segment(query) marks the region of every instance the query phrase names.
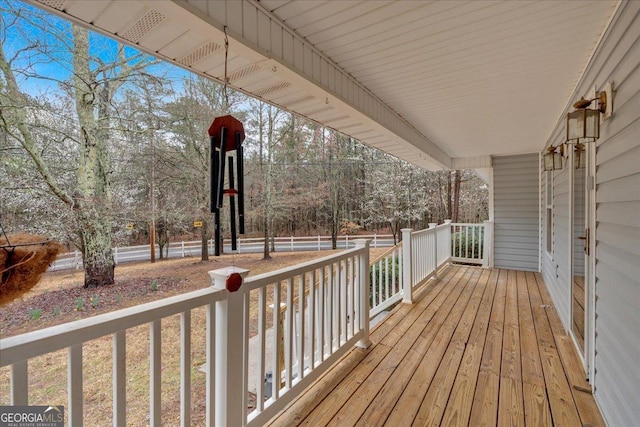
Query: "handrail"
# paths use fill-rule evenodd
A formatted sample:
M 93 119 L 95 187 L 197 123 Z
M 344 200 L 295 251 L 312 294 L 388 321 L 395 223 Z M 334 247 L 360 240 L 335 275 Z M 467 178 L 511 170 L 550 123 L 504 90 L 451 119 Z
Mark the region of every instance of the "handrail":
M 2 354 L 0 361 L 0 367 L 8 366 L 17 362 L 86 342 L 124 330 L 149 323 L 155 320 L 168 317 L 195 308 L 221 300 L 224 296 L 224 291 L 207 288 L 123 309 L 38 330 L 7 338 L 0 339 L 0 350 Z
M 371 261 L 371 265 L 386 257 L 397 249 L 402 247 L 402 241 L 391 247 L 383 253 L 375 258 L 375 259 Z

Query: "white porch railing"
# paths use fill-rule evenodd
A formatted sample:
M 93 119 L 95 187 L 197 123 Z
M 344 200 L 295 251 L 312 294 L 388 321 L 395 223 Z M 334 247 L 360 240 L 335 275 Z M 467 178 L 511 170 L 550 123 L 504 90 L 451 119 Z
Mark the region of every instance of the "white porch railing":
M 331 256 L 278 271 L 244 279 L 248 271 L 230 268 L 211 272 L 214 287 L 13 337 L 0 340 L 0 367 L 10 366 L 10 404 L 26 406 L 29 402 L 29 359 L 61 350 L 67 351 L 67 413 L 70 426 L 83 425 L 83 384 L 94 380 L 83 376 L 83 345 L 104 336 L 112 336 L 113 406 L 113 426 L 124 426 L 127 422 L 127 389 L 126 335 L 133 328 L 148 325 L 150 341 L 149 354 L 149 425 L 161 425 L 161 386 L 162 382 L 161 353 L 172 351 L 179 352 L 181 426 L 191 425 L 191 346 L 195 334 L 204 334 L 206 361 L 206 426 L 257 426 L 263 424 L 295 398 L 336 360 L 354 346 L 368 347 L 370 318 L 399 301 L 411 302 L 414 288 L 436 274 L 439 268 L 451 260 L 478 263 L 490 267 L 492 224 L 452 224 L 448 221 L 441 225 L 431 224 L 429 229 L 414 232 L 409 229 L 402 230 L 404 241 L 369 264 L 369 240 L 356 240 L 356 247 Z M 162 322 L 175 315 L 180 317 L 179 345 L 163 343 Z M 255 390 L 256 408 L 247 414 L 247 394 Z M 204 328 L 192 328 L 192 312 L 196 316 L 205 316 Z M 231 288 L 237 278 L 241 285 L 237 291 Z M 272 373 L 270 386 L 265 387 L 265 378 Z
M 339 254 L 276 272 L 250 278 L 245 281 L 245 308 L 251 299 L 258 301 L 256 307 L 246 311 L 245 326 L 253 309 L 257 317 L 257 371 L 254 378 L 250 378 L 246 370 L 239 378 L 244 378 L 244 397 L 252 382 L 258 382 L 256 389 L 256 409 L 241 420 L 249 426 L 261 426 L 292 400 L 343 354 L 355 345 L 366 348 L 369 344 L 369 241 L 359 240 L 356 248 Z M 268 371 L 272 372 L 271 391 L 261 386 L 262 380 Z M 273 309 L 271 323 L 267 318 L 267 300 L 271 300 L 273 308 L 280 307 L 284 309 Z M 267 339 L 269 323 L 273 326 L 269 344 Z M 245 348 L 247 348 L 249 334 L 245 333 Z M 245 367 L 248 367 L 248 355 L 245 351 Z M 226 425 L 241 425 L 228 421 Z M 237 389 L 233 397 L 243 390 Z M 270 343 L 270 352 L 265 350 Z
M 27 405 L 29 401 L 29 360 L 35 357 L 67 349 L 67 418 L 69 426 L 83 426 L 83 383 L 92 381 L 92 378 L 83 378 L 83 344 L 105 336 L 112 336 L 112 354 L 113 426 L 125 426 L 127 410 L 126 395 L 127 381 L 126 342 L 127 331 L 142 325 L 148 324 L 150 341 L 149 354 L 149 385 L 149 424 L 158 427 L 161 423 L 161 387 L 162 371 L 161 360 L 162 344 L 161 321 L 175 315 L 180 315 L 180 397 L 181 425 L 188 427 L 191 423 L 191 324 L 191 314 L 194 309 L 204 307 L 206 314 L 206 387 L 212 399 L 207 399 L 206 406 L 207 420 L 213 419 L 214 409 L 214 371 L 217 355 L 221 350 L 215 330 L 215 319 L 226 296 L 226 291 L 209 288 L 149 303 L 0 340 L 0 367 L 10 366 L 10 385 L 11 405 Z
M 372 318 L 402 299 L 403 269 L 402 246 L 402 242 L 380 256 L 371 263 L 370 296 L 370 316 Z
M 180 425 L 191 426 L 192 334 L 205 333 L 206 426 L 260 426 L 289 402 L 352 346 L 368 347 L 369 343 L 369 241 L 359 240 L 354 249 L 282 270 L 245 279 L 248 270 L 230 268 L 212 271 L 213 287 L 21 335 L 0 340 L 0 367 L 10 366 L 10 405 L 25 405 L 29 403 L 29 360 L 39 356 L 67 349 L 67 417 L 69 426 L 83 426 L 83 382 L 88 384 L 97 379 L 83 375 L 83 345 L 105 336 L 112 336 L 112 354 L 113 426 L 127 426 L 127 371 L 126 350 L 127 332 L 146 323 L 149 329 L 149 426 L 161 426 L 161 394 L 163 379 L 162 355 L 172 351 L 179 352 L 180 368 Z M 175 314 L 180 316 L 180 343 L 163 341 L 162 323 Z M 203 307 L 207 322 L 204 331 L 191 328 L 192 311 Z M 256 378 L 249 378 L 249 353 L 257 342 L 258 363 Z M 256 409 L 247 415 L 247 395 L 251 385 L 258 382 Z M 261 385 L 267 371 L 275 372 L 269 398 Z M 286 302 L 286 311 L 273 310 L 268 320 L 267 305 L 270 301 L 275 308 Z M 284 332 L 278 327 L 272 327 L 271 337 L 267 343 L 268 327 L 283 324 Z M 253 347 L 248 342 L 253 335 Z
M 491 261 L 490 256 L 492 252 L 492 221 L 486 221 L 480 224 L 460 223 L 455 223 L 451 224 L 451 261 L 472 264 L 478 264 L 487 267 L 491 266 Z
M 432 277 L 437 276 L 437 272 L 439 268 L 449 261 L 451 248 L 450 241 L 450 221 L 448 220 L 443 224 L 438 226 L 434 223 L 429 224 L 430 228 L 414 232 L 410 229 L 402 229 L 403 243 L 403 259 L 412 261 L 403 263 L 403 302 L 412 303 L 413 299 L 413 289 L 424 281 Z

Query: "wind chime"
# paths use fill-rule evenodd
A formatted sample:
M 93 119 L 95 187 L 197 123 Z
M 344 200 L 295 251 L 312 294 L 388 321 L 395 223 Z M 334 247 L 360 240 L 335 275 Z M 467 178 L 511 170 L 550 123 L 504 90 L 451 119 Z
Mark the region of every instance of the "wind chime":
M 219 256 L 221 252 L 221 223 L 220 218 L 225 196 L 229 197 L 231 242 L 232 250 L 237 250 L 236 201 L 237 197 L 238 211 L 239 233 L 243 235 L 245 231 L 244 222 L 244 193 L 243 170 L 243 154 L 242 143 L 245 138 L 244 128 L 241 122 L 230 115 L 216 117 L 209 129 L 211 165 L 210 181 L 211 195 L 211 212 L 215 214 L 215 256 Z M 228 187 L 225 189 L 225 169 L 228 160 Z M 235 151 L 238 159 L 234 162 L 233 151 Z M 237 187 L 234 179 L 237 175 Z
M 230 115 L 226 115 L 215 118 L 208 131 L 210 138 L 210 211 L 215 214 L 215 231 L 214 235 L 215 249 L 215 256 L 220 256 L 222 250 L 221 227 L 221 210 L 224 204 L 224 198 L 229 197 L 231 244 L 232 250 L 237 250 L 237 223 L 239 223 L 239 234 L 245 234 L 244 210 L 243 150 L 242 145 L 245 138 L 243 123 Z M 229 107 L 227 88 L 228 81 L 227 74 L 228 40 L 225 26 L 225 56 L 224 85 L 225 111 Z M 225 171 L 228 162 L 228 174 L 227 187 L 225 187 Z M 236 223 L 236 197 L 238 218 Z M 234 150 L 236 154 L 235 161 L 233 154 Z

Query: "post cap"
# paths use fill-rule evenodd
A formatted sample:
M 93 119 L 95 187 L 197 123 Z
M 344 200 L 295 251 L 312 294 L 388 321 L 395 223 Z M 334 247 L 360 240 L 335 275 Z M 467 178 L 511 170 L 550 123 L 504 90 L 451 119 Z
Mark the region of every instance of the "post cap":
M 212 280 L 212 286 L 218 289 L 225 289 L 231 292 L 237 291 L 250 271 L 246 269 L 235 267 L 227 267 L 208 272 Z

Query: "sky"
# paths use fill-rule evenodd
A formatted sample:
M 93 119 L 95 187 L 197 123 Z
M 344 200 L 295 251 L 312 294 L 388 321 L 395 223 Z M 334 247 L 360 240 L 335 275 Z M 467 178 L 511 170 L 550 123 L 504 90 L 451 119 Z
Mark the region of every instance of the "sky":
M 71 23 L 34 6 L 15 0 L 0 0 L 0 8 L 3 22 L 0 31 L 3 37 L 2 46 L 7 58 L 16 58 L 12 67 L 16 71 L 21 70 L 16 74 L 21 90 L 31 95 L 41 95 L 54 96 L 60 92 L 59 81 L 71 79 L 72 65 L 72 56 L 68 47 L 71 40 Z M 116 57 L 119 43 L 96 32 L 90 32 L 90 52 L 101 60 L 108 62 Z M 149 68 L 150 73 L 166 74 L 173 82 L 178 82 L 191 73 L 169 63 L 164 62 Z M 126 45 L 125 50 L 128 58 L 136 55 L 140 51 Z M 15 19 L 17 10 L 25 17 Z

